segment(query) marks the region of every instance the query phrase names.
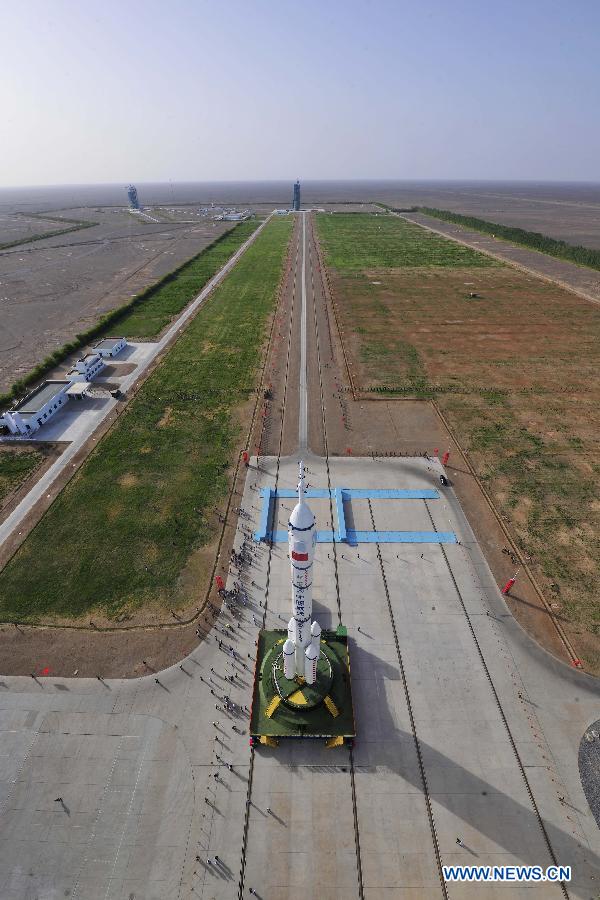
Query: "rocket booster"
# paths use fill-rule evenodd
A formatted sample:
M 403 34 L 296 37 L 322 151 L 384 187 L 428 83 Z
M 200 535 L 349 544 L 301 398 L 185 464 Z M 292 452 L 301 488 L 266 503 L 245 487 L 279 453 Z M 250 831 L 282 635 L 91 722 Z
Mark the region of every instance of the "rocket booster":
M 313 635 L 311 633 L 313 564 L 316 539 L 316 520 L 304 498 L 305 488 L 303 462 L 299 463 L 298 502 L 291 513 L 288 525 L 288 536 L 291 571 L 292 603 L 292 617 L 288 625 L 288 639 L 293 642 L 295 650 L 295 674 L 305 677 L 308 669 L 316 669 L 316 663 L 308 667 L 306 653 L 311 644 Z

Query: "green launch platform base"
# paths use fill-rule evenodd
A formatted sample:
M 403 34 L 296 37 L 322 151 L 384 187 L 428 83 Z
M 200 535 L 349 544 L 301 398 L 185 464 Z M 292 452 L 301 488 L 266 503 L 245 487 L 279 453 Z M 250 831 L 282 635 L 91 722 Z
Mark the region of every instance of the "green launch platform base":
M 344 626 L 340 626 L 334 631 L 321 631 L 321 651 L 317 667 L 317 677 L 314 685 L 309 685 L 301 678 L 290 680 L 284 677 L 282 648 L 287 636 L 287 630 L 264 630 L 259 633 L 250 726 L 251 742 L 274 746 L 283 738 L 318 738 L 326 741 L 329 746 L 337 746 L 349 741 L 355 736 L 354 714 L 352 700 L 347 633 Z

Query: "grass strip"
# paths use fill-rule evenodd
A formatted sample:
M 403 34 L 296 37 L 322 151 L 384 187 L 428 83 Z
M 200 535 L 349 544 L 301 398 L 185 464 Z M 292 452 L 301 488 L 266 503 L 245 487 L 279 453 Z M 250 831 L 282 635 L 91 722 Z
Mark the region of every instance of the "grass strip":
M 327 265 L 338 271 L 347 273 L 386 268 L 427 266 L 446 267 L 488 267 L 499 264 L 489 257 L 433 233 L 427 232 L 415 225 L 395 216 L 372 213 L 317 214 L 317 223 Z
M 214 505 L 223 501 L 228 489 L 228 472 L 240 433 L 239 412 L 254 387 L 269 317 L 273 311 L 293 218 L 272 220 L 209 299 L 118 420 L 0 575 L 0 618 L 34 622 L 45 616 L 76 617 L 97 609 L 111 617 L 149 603 L 172 609 L 190 599 L 181 588 L 180 577 L 192 552 L 208 544 L 214 537 Z M 198 597 L 206 585 L 196 585 Z
M 24 447 L 16 449 L 5 445 L 0 445 L 0 501 L 23 482 L 28 475 L 36 468 L 43 458 L 34 448 Z
M 419 207 L 417 211 L 440 220 L 460 225 L 470 229 L 538 251 L 554 257 L 565 260 L 600 271 L 600 250 L 572 244 L 545 235 L 541 233 L 526 230 L 518 227 L 499 224 L 471 216 L 467 216 L 441 209 L 425 207 Z
M 202 251 L 177 269 L 137 295 L 132 304 L 119 315 L 115 315 L 111 324 L 118 324 L 119 334 L 129 338 L 147 339 L 156 337 L 171 320 L 194 298 L 240 247 L 254 232 L 261 223 L 256 220 L 248 220 L 238 224 L 231 230 L 220 236 Z

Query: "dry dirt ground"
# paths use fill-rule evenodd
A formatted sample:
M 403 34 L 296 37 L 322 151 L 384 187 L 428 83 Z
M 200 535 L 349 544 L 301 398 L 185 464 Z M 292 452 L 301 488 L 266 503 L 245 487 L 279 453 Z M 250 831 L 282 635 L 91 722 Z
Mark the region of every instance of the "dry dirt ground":
M 597 487 L 600 385 L 598 381 L 600 310 L 564 290 L 508 267 L 483 269 L 389 270 L 344 277 L 331 273 L 330 279 L 356 391 L 365 404 L 373 387 L 399 388 L 399 397 L 432 394 L 490 495 L 522 558 L 529 565 L 546 598 L 547 608 L 534 595 L 527 596 L 522 572 L 511 600 L 514 614 L 541 643 L 558 652 L 555 629 L 550 626 L 549 608 L 590 672 L 600 670 L 596 576 L 599 555 L 600 497 Z M 513 574 L 515 566 L 501 549 L 511 549 L 498 521 L 492 523 L 478 490 L 473 491 L 471 469 L 464 461 L 450 468 L 459 496 L 500 584 Z M 405 400 L 382 403 L 402 410 L 400 431 L 410 427 L 413 412 Z M 439 438 L 443 448 L 448 436 Z
M 396 207 L 426 206 L 439 208 L 537 232 L 574 244 L 580 244 L 593 248 L 600 248 L 600 185 L 572 184 L 568 185 L 548 184 L 464 184 L 448 183 L 414 183 L 395 186 L 372 197 Z
M 199 218 L 191 223 L 154 223 L 136 219 L 123 208 L 83 208 L 52 212 L 54 216 L 98 222 L 94 227 L 0 251 L 0 394 L 45 357 L 91 325 L 104 313 L 120 305 L 195 254 L 232 226 L 228 223 Z M 45 231 L 40 221 L 40 232 Z

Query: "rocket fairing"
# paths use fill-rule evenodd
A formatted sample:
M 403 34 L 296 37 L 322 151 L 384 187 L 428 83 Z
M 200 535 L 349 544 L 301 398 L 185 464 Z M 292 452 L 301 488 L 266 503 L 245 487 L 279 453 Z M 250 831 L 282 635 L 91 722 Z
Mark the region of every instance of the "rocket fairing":
M 288 625 L 288 640 L 293 643 L 295 652 L 295 675 L 305 677 L 308 682 L 307 672 L 313 679 L 307 683 L 313 683 L 316 676 L 316 666 L 320 649 L 317 650 L 316 657 L 311 653 L 310 660 L 306 657 L 309 647 L 314 646 L 314 627 L 318 628 L 319 640 L 321 631 L 317 623 L 312 623 L 312 586 L 314 553 L 316 541 L 316 520 L 304 497 L 305 490 L 303 462 L 299 463 L 298 502 L 291 513 L 288 525 L 288 538 L 291 569 L 292 603 L 292 617 Z

